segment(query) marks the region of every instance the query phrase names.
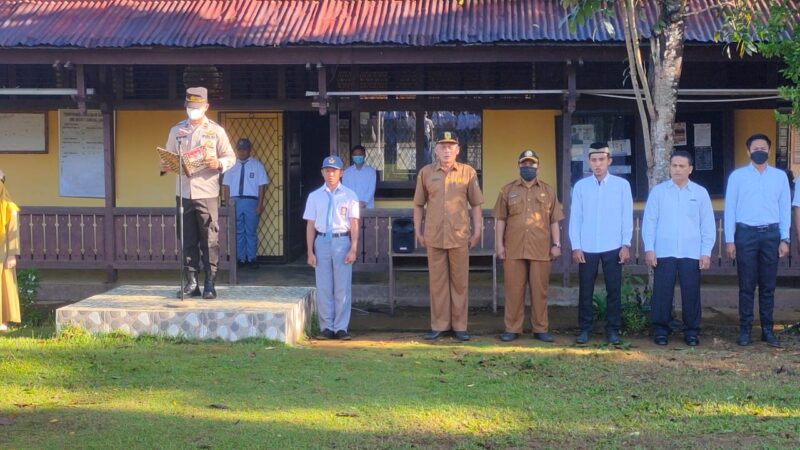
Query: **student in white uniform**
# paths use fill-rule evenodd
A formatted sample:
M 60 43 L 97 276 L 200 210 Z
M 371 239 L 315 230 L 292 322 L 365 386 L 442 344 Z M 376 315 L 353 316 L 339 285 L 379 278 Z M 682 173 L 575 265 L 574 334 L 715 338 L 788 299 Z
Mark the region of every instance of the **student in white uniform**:
M 358 197 L 361 209 L 370 208 L 374 208 L 374 199 L 376 187 L 377 175 L 375 169 L 365 162 L 366 152 L 364 147 L 360 145 L 356 145 L 351 150 L 351 159 L 353 164 L 344 171 L 342 182 L 345 186 L 353 190 Z
M 308 264 L 315 268 L 316 282 L 316 303 L 321 333 L 317 338 L 347 340 L 351 338 L 348 332 L 351 309 L 352 264 L 356 261 L 359 229 L 360 206 L 355 192 L 340 183 L 342 174 L 343 162 L 337 155 L 324 158 L 322 165 L 322 175 L 326 183 L 310 194 L 307 201 L 303 219 L 307 221 L 306 238 Z

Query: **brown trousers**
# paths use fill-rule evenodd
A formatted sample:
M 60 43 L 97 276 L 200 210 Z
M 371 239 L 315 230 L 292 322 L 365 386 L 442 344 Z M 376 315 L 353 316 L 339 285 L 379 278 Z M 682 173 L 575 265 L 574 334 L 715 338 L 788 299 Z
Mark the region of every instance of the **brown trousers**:
M 525 313 L 524 306 L 526 284 L 529 285 L 531 300 L 531 320 L 533 333 L 548 332 L 547 299 L 551 262 L 520 259 L 505 259 L 504 266 L 505 301 L 504 315 L 505 331 L 515 333 L 522 333 Z
M 431 310 L 431 329 L 435 331 L 466 331 L 468 318 L 468 287 L 469 265 L 469 250 L 467 246 L 448 249 L 427 247 L 429 274 L 430 306 Z

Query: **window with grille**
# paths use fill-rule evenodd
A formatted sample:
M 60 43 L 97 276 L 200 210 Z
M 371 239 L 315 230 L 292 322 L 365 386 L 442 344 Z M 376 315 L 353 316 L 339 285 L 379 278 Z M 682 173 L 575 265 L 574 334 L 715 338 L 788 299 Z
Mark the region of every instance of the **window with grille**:
M 186 66 L 182 72 L 182 78 L 184 90 L 185 88 L 200 86 L 208 89 L 209 100 L 217 100 L 224 99 L 224 91 L 223 72 L 215 66 Z
M 231 88 L 231 98 L 236 99 L 273 99 L 278 97 L 278 72 L 276 66 L 257 65 L 244 65 L 242 66 L 231 66 L 229 76 Z
M 123 96 L 127 99 L 165 99 L 169 98 L 169 68 L 165 66 L 149 66 L 140 65 L 136 66 L 125 66 L 123 69 Z

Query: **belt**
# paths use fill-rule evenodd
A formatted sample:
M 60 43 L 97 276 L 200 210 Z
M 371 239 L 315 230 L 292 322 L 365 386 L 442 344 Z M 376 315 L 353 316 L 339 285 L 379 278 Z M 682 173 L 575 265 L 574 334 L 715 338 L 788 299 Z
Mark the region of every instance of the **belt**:
M 748 225 L 741 223 L 736 223 L 736 227 L 741 229 L 752 230 L 759 232 L 777 231 L 779 228 L 779 224 L 777 223 L 762 225 L 754 226 Z
M 336 233 L 332 233 L 332 237 L 336 238 L 341 237 L 348 237 L 350 236 L 350 232 L 348 231 L 346 232 Z M 316 236 L 325 236 L 326 234 L 327 233 L 322 233 L 318 231 L 316 231 Z
M 256 196 L 235 196 L 231 198 L 238 199 L 251 199 L 258 200 L 258 197 Z

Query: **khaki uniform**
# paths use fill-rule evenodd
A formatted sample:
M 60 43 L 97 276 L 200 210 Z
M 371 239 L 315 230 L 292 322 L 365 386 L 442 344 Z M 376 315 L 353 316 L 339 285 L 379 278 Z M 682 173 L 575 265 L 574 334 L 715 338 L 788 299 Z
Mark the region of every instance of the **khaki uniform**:
M 218 226 L 218 199 L 220 192 L 220 175 L 236 163 L 236 157 L 225 130 L 219 125 L 204 117 L 200 125 L 192 126 L 188 119 L 180 122 L 171 129 L 166 144 L 166 149 L 176 153 L 179 140 L 183 152 L 202 146 L 208 154 L 215 154 L 220 164 L 220 170 L 206 168 L 191 175 L 176 179 L 176 197 L 179 188 L 178 183 L 182 183 L 183 196 L 184 264 L 188 271 L 199 272 L 201 259 L 206 270 L 216 274 L 219 256 Z M 175 138 L 182 135 L 180 139 Z
M 16 275 L 15 269 L 9 269 L 4 266 L 9 255 L 20 255 L 20 242 L 19 233 L 18 212 L 13 212 L 6 228 L 0 248 L 0 263 L 2 267 L 0 274 L 0 323 L 17 322 L 21 322 L 20 306 L 19 302 Z
M 177 154 L 177 141 L 176 136 L 185 136 L 180 139 L 182 151 L 187 151 L 201 146 L 206 148 L 206 152 L 216 155 L 221 165 L 220 171 L 207 168 L 192 175 L 183 177 L 183 197 L 190 199 L 218 198 L 220 190 L 220 174 L 233 167 L 236 161 L 236 156 L 225 131 L 221 126 L 205 117 L 200 125 L 195 127 L 191 125 L 188 119 L 180 122 L 171 129 L 166 144 L 166 149 Z M 176 196 L 178 191 L 177 179 L 176 181 Z
M 505 292 L 505 309 L 504 315 L 505 331 L 515 333 L 523 333 L 525 286 L 527 282 L 530 289 L 532 308 L 531 320 L 534 333 L 548 332 L 547 299 L 550 271 L 550 253 L 552 242 L 550 225 L 565 218 L 552 187 L 536 178 L 530 188 L 526 187 L 522 179 L 518 179 L 502 187 L 494 209 L 495 218 L 506 222 L 505 232 L 503 238 L 506 254 L 504 262 Z
M 414 205 L 426 208 L 425 214 L 424 237 L 427 249 L 429 272 L 429 283 L 431 303 L 431 329 L 437 331 L 467 331 L 470 218 L 470 208 L 483 204 L 484 200 L 478 181 L 476 172 L 471 166 L 456 162 L 446 174 L 437 162 L 422 168 L 418 175 L 414 199 Z

